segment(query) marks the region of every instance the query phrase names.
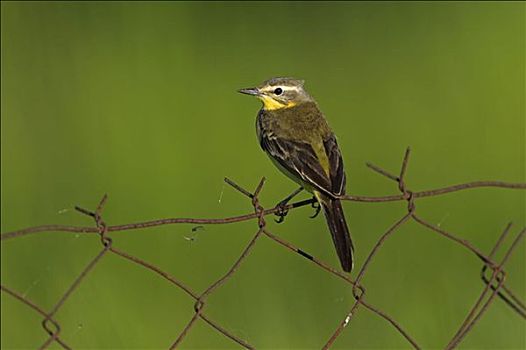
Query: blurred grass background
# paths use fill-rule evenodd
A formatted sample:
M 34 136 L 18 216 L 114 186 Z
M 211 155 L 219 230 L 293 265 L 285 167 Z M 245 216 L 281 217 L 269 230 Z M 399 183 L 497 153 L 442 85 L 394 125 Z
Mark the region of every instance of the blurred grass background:
M 396 172 L 407 144 L 414 150 L 406 179 L 414 191 L 475 180 L 525 181 L 525 2 L 400 3 L 286 2 L 221 3 L 159 2 L 1 2 L 1 232 L 47 223 L 92 225 L 92 221 L 68 209 L 75 205 L 93 208 L 104 193 L 110 194 L 104 215 L 109 225 L 166 217 L 221 217 L 251 212 L 250 203 L 221 182 L 225 175 L 252 189 L 263 175 L 268 179 L 262 197 L 263 205 L 272 206 L 296 187 L 276 170 L 257 145 L 253 123 L 260 103 L 235 91 L 271 77 L 283 75 L 303 78 L 337 133 L 348 173 L 349 194 L 380 195 L 397 193 L 395 185 L 363 167 L 368 160 Z M 208 299 L 207 314 L 259 349 L 319 349 L 348 310 L 353 300 L 348 286 L 263 237 L 236 275 Z M 369 302 L 396 318 L 424 348 L 441 348 L 447 343 L 482 289 L 479 261 L 464 249 L 412 223 L 397 232 L 376 257 L 364 281 Z M 57 314 L 64 341 L 78 349 L 168 348 L 193 314 L 193 301 L 179 290 L 144 269 L 107 255 Z M 251 222 L 224 226 L 207 226 L 190 242 L 191 224 L 112 234 L 116 246 L 160 266 L 200 292 L 232 265 L 257 228 Z M 44 233 L 1 243 L 1 281 L 49 310 L 100 247 L 98 238 L 64 233 Z M 515 232 L 526 223 L 524 192 L 501 189 L 479 189 L 417 201 L 419 215 L 466 239 L 488 253 L 507 221 L 515 222 Z M 526 348 L 524 321 L 498 299 L 461 345 L 465 349 Z M 405 211 L 405 203 L 376 204 L 344 203 L 356 248 L 359 267 L 378 238 Z M 336 255 L 322 216 L 310 221 L 311 208 L 292 211 L 283 225 L 270 224 L 270 230 L 337 267 Z M 24 305 L 1 293 L 1 347 L 6 349 L 36 348 L 46 339 L 38 316 Z M 409 346 L 389 324 L 361 308 L 334 348 L 405 348 Z M 229 341 L 200 321 L 183 343 L 186 349 L 237 348 Z M 508 264 L 508 285 L 524 297 L 526 289 L 524 241 Z

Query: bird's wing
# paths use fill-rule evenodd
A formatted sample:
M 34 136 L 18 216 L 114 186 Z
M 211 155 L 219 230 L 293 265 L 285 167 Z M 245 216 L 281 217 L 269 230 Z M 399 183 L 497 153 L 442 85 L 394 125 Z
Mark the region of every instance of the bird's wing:
M 339 148 L 337 142 L 336 137 L 332 134 L 323 142 L 326 153 L 329 161 L 331 184 L 332 193 L 339 195 L 345 194 L 346 176 L 344 170 L 344 166 L 342 156 Z
M 293 175 L 297 176 L 304 182 L 310 185 L 314 188 L 330 196 L 339 195 L 343 194 L 345 190 L 345 177 L 341 155 L 334 136 L 332 134 L 324 141 L 317 145 L 312 145 L 311 143 L 281 138 L 271 134 L 271 136 L 263 134 L 260 141 L 262 148 L 284 168 Z

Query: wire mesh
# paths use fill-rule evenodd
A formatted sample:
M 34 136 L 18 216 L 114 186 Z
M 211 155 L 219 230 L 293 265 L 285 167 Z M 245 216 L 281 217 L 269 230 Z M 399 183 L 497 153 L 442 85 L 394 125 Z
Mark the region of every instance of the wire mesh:
M 56 343 L 64 349 L 72 349 L 60 336 L 61 327 L 54 317 L 89 274 L 105 255 L 113 254 L 151 271 L 183 291 L 194 300 L 194 314 L 171 344 L 167 344 L 168 349 L 175 349 L 181 344 L 199 319 L 203 321 L 227 338 L 247 349 L 256 348 L 231 332 L 206 314 L 207 299 L 211 295 L 234 275 L 242 263 L 249 258 L 255 245 L 264 236 L 292 252 L 299 254 L 330 274 L 336 276 L 352 286 L 354 302 L 351 308 L 345 312 L 331 336 L 321 348 L 329 349 L 344 330 L 350 324 L 359 308 L 364 308 L 377 315 L 394 327 L 413 349 L 421 349 L 417 341 L 394 319 L 385 312 L 366 301 L 366 289 L 361 283 L 375 257 L 386 241 L 391 239 L 398 230 L 409 221 L 413 221 L 444 238 L 454 242 L 476 256 L 482 262 L 481 277 L 484 284 L 484 288 L 455 333 L 444 347 L 446 349 L 455 349 L 489 308 L 490 304 L 498 297 L 522 318 L 526 320 L 526 305 L 505 283 L 507 277 L 504 266 L 526 233 L 525 227 L 515 237 L 500 261 L 495 261 L 494 257 L 511 231 L 511 223 L 507 225 L 489 253 L 485 254 L 470 242 L 426 221 L 416 214 L 416 199 L 441 195 L 452 192 L 481 187 L 495 187 L 513 189 L 526 189 L 526 183 L 510 183 L 498 181 L 480 181 L 465 183 L 431 190 L 412 192 L 404 181 L 410 154 L 409 147 L 405 153 L 399 175 L 394 175 L 379 167 L 372 164 L 367 164 L 370 168 L 398 184 L 400 194 L 374 197 L 346 195 L 341 200 L 378 203 L 396 201 L 407 201 L 407 212 L 398 220 L 379 238 L 360 268 L 355 280 L 289 242 L 269 231 L 265 221 L 265 216 L 313 204 L 314 200 L 299 201 L 288 205 L 266 209 L 259 203 L 259 195 L 263 188 L 266 179 L 262 178 L 253 193 L 227 178 L 226 182 L 250 200 L 254 212 L 245 215 L 216 219 L 173 218 L 111 226 L 107 225 L 102 214 L 107 198 L 105 194 L 94 211 L 74 207 L 79 212 L 94 219 L 94 227 L 55 225 L 36 226 L 1 234 L 2 241 L 42 232 L 54 231 L 95 234 L 99 236 L 102 247 L 48 312 L 20 293 L 2 284 L 1 290 L 27 306 L 43 317 L 42 327 L 49 336 L 39 349 L 48 348 L 52 343 Z M 253 237 L 229 270 L 200 293 L 193 290 L 178 279 L 154 265 L 113 246 L 109 232 L 155 227 L 163 225 L 189 223 L 196 224 L 228 224 L 256 219 L 257 229 Z

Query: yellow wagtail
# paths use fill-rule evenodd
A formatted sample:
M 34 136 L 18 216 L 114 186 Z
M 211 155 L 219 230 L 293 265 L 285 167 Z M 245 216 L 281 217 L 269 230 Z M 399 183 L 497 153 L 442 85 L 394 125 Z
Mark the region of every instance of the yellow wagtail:
M 261 146 L 276 166 L 284 173 L 302 187 L 280 204 L 285 203 L 298 193 L 304 189 L 312 193 L 323 210 L 342 267 L 344 271 L 350 272 L 353 267 L 353 246 L 339 197 L 345 193 L 346 178 L 341 153 L 335 136 L 315 101 L 305 90 L 303 81 L 290 78 L 273 78 L 256 87 L 238 90 L 242 93 L 255 96 L 263 102 L 263 106 L 257 116 L 256 126 L 258 138 Z

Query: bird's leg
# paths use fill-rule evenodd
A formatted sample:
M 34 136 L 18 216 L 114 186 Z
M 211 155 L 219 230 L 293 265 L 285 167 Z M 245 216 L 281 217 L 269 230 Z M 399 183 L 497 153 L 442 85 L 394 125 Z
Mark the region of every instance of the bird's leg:
M 309 218 L 316 218 L 320 212 L 321 210 L 321 206 L 319 202 L 317 201 L 315 197 L 313 197 L 314 201 L 312 202 L 311 207 L 315 209 L 315 210 L 314 214 Z
M 297 195 L 303 190 L 303 187 L 300 187 L 297 189 L 292 193 L 284 199 L 275 206 L 279 209 L 278 210 L 275 214 L 278 218 L 275 223 L 281 223 L 284 221 L 285 217 L 288 213 L 288 210 L 285 209 L 285 207 L 291 199 L 292 199 Z

